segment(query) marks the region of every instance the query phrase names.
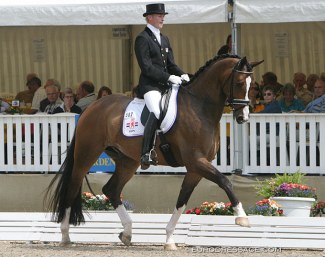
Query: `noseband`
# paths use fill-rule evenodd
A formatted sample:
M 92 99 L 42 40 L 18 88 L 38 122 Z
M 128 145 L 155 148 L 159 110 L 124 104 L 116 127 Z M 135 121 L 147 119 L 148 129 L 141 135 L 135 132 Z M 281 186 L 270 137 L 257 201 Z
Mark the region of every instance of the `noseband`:
M 237 105 L 244 107 L 248 105 L 249 105 L 249 100 L 241 99 L 235 99 L 233 95 L 234 88 L 235 86 L 234 82 L 234 78 L 236 73 L 247 74 L 253 74 L 253 72 L 251 71 L 243 71 L 239 70 L 240 66 L 241 66 L 243 61 L 246 62 L 243 64 L 248 65 L 246 58 L 245 56 L 244 58 L 240 59 L 240 60 L 234 67 L 231 73 L 231 78 L 230 95 L 228 100 L 227 98 L 227 102 L 226 105 L 228 105 L 233 109 L 235 109 L 235 106 L 239 106 Z

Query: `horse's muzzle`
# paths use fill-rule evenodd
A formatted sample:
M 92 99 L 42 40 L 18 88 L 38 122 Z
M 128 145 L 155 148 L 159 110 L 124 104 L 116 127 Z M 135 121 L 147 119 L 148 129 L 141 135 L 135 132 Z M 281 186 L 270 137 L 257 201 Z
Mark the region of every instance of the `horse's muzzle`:
M 234 113 L 236 121 L 238 124 L 242 124 L 248 121 L 249 119 L 249 107 L 247 106 L 244 107 L 236 110 L 235 109 Z

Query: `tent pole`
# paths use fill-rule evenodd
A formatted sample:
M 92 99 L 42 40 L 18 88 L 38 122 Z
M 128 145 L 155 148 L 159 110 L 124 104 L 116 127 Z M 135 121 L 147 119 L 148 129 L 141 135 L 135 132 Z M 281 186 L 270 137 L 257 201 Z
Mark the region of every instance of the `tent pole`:
M 233 154 L 234 162 L 233 170 L 235 173 L 240 172 L 243 170 L 243 150 L 242 125 L 241 125 L 234 121 L 233 124 L 233 142 L 234 150 Z M 240 56 L 241 53 L 240 48 L 241 48 L 240 39 L 241 37 L 240 24 L 238 24 L 234 23 L 233 18 L 233 7 L 234 1 L 232 0 L 228 0 L 228 20 L 231 24 L 232 44 L 232 50 L 231 52 L 232 54 Z

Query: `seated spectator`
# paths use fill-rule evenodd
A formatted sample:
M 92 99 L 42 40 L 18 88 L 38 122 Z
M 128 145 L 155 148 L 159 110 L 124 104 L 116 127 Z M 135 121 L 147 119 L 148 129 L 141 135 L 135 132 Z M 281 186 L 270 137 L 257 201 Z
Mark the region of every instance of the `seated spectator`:
M 87 106 L 96 100 L 96 96 L 94 92 L 95 90 L 95 88 L 92 82 L 90 81 L 83 81 L 79 86 L 77 92 L 77 99 L 78 101 L 76 105 L 79 106 L 84 112 L 84 108 L 85 110 Z
M 315 99 L 307 105 L 304 111 L 306 113 L 325 113 L 325 81 L 320 79 L 317 79 L 314 86 L 314 93 Z
M 279 103 L 276 99 L 276 95 L 273 87 L 271 86 L 267 86 L 263 88 L 264 104 L 264 109 L 258 113 L 282 113 L 282 111 Z
M 61 87 L 60 83 L 57 80 L 53 79 L 48 79 L 43 87 L 39 86 L 39 87 L 35 93 L 33 99 L 31 110 L 32 113 L 35 113 L 40 110 L 40 102 L 47 98 L 47 95 L 45 89 L 47 86 L 52 85 L 56 86 L 59 90 L 60 91 Z
M 27 82 L 27 86 L 34 92 L 33 97 L 31 104 L 31 109 L 24 109 L 24 113 L 29 114 L 33 114 L 37 112 L 39 110 L 34 110 L 33 107 L 34 100 L 37 94 L 37 93 L 41 86 L 41 81 L 38 77 L 34 77 Z
M 45 89 L 47 96 L 47 98 L 46 98 L 40 102 L 40 107 L 39 111 L 42 112 L 44 112 L 48 114 L 53 114 L 54 110 L 59 106 L 62 104 L 62 100 L 59 97 L 60 93 L 58 87 L 57 87 L 54 85 L 50 85 L 45 88 Z
M 310 74 L 307 78 L 306 82 L 307 86 L 307 88 L 310 92 L 314 92 L 314 85 L 317 79 L 319 79 L 319 76 L 316 74 Z
M 250 111 L 251 113 L 255 112 L 259 112 L 264 109 L 264 105 L 261 103 L 260 98 L 260 92 L 258 84 L 256 82 L 254 83 L 252 82 L 249 89 L 248 96 L 250 101 L 249 106 Z
M 296 93 L 296 94 L 295 98 L 300 99 L 303 103 L 305 107 L 309 102 L 311 102 L 313 98 L 313 94 L 306 88 L 304 86 L 306 83 L 306 76 L 305 74 L 301 72 L 298 72 L 294 74 L 293 82 L 295 87 Z
M 15 100 L 19 100 L 20 104 L 22 107 L 26 104 L 30 104 L 31 107 L 33 97 L 35 92 L 37 89 L 38 88 L 28 83 L 31 79 L 36 78 L 37 78 L 37 74 L 33 73 L 29 73 L 26 77 L 26 85 L 28 89 L 18 92 L 16 96 L 15 95 Z
M 65 112 L 81 114 L 81 108 L 76 105 L 74 101 L 74 96 L 73 92 L 71 88 L 67 88 L 63 93 L 63 102 L 61 105 L 54 109 L 53 114 L 57 113 L 61 113 Z
M 267 86 L 263 88 L 263 90 L 264 102 L 265 106 L 263 110 L 258 113 L 282 113 L 280 105 L 276 99 L 276 95 L 273 87 L 271 86 Z M 266 129 L 265 133 L 268 134 L 270 133 L 270 125 L 268 122 L 266 125 Z M 264 133 L 265 132 L 260 132 L 260 127 L 258 122 L 257 127 L 257 135 L 260 135 L 260 133 Z M 279 135 L 279 123 L 276 123 L 276 135 Z
M 294 98 L 295 94 L 295 88 L 292 84 L 288 83 L 283 87 L 282 92 L 283 97 L 279 100 L 279 102 L 282 112 L 302 111 L 305 108 L 303 103 L 301 100 L 297 99 Z
M 112 92 L 110 88 L 106 86 L 102 86 L 99 90 L 98 93 L 97 100 L 105 96 L 113 94 L 112 93 Z
M 264 90 L 264 87 L 269 86 L 273 88 L 273 92 L 275 92 L 276 96 L 280 96 L 279 95 L 283 86 L 279 83 L 278 83 L 276 74 L 272 72 L 267 72 L 262 75 L 261 87 L 262 85 L 262 90 Z
M 0 98 L 0 113 L 4 113 L 10 106 L 7 102 Z

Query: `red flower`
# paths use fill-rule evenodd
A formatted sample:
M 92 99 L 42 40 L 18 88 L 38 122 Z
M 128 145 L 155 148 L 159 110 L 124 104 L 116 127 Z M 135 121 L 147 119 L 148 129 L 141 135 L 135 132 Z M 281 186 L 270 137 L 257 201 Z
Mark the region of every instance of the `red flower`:
M 200 209 L 196 208 L 195 210 L 195 214 L 200 215 L 200 214 L 202 211 Z

